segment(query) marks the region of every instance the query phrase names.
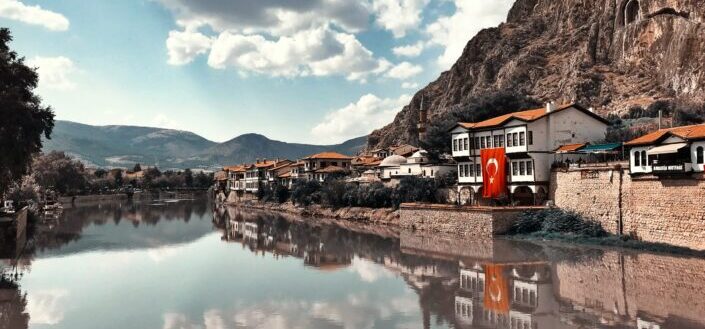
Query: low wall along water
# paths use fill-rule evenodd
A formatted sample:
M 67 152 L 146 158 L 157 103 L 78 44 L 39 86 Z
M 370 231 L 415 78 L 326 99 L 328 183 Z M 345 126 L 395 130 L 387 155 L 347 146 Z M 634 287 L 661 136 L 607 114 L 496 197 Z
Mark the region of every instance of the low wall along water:
M 629 235 L 644 241 L 670 244 L 705 251 L 705 178 L 700 174 L 676 178 L 632 177 L 626 169 L 612 169 L 578 169 L 565 172 L 559 171 L 552 173 L 550 197 L 558 207 L 576 212 L 587 219 L 598 221 L 609 233 Z

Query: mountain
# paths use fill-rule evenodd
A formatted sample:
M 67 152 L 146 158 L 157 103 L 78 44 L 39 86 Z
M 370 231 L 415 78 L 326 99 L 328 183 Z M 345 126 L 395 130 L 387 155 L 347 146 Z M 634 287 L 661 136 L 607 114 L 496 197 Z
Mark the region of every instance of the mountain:
M 259 158 L 282 158 L 297 159 L 315 153 L 326 151 L 334 151 L 354 156 L 366 144 L 366 137 L 356 138 L 337 145 L 315 145 L 288 143 L 271 140 L 264 136 L 255 134 L 245 134 L 223 143 L 217 143 L 190 132 L 158 128 L 129 126 L 95 126 L 66 121 L 57 120 L 51 138 L 44 141 L 43 151 L 64 151 L 92 166 L 111 167 L 130 167 L 137 163 L 149 165 L 156 165 L 162 168 L 216 168 L 226 165 L 253 161 Z
M 594 107 L 602 116 L 609 113 L 622 114 L 634 106 L 646 107 L 659 100 L 674 100 L 702 104 L 705 100 L 705 7 L 702 0 L 516 0 L 508 15 L 507 21 L 498 27 L 482 30 L 468 42 L 462 54 L 450 70 L 442 73 L 439 78 L 418 92 L 389 125 L 372 133 L 368 138 L 369 147 L 385 146 L 397 143 L 418 144 L 417 125 L 422 98 L 429 123 L 449 112 L 451 108 L 466 105 L 474 97 L 501 91 L 513 90 L 544 101 L 576 101 L 588 107 Z

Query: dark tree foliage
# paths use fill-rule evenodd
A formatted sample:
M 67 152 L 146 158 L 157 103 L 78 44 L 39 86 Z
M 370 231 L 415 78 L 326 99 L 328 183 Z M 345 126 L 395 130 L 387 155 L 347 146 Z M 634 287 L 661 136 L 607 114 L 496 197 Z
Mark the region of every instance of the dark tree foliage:
M 192 171 L 189 169 L 185 169 L 184 172 L 184 183 L 186 187 L 190 187 L 189 188 L 194 186 L 194 179 Z
M 474 97 L 464 106 L 453 109 L 447 114 L 439 118 L 435 118 L 427 129 L 426 137 L 421 142 L 422 146 L 433 156 L 442 153 L 450 153 L 451 149 L 451 136 L 449 130 L 459 122 L 477 122 L 508 113 L 526 109 L 535 108 L 542 105 L 539 101 L 524 95 L 515 91 L 502 91 Z
M 538 234 L 555 233 L 570 234 L 588 237 L 606 237 L 608 234 L 599 223 L 592 221 L 586 220 L 576 213 L 559 209 L 547 209 L 539 211 L 522 213 L 510 230 L 509 234 Z
M 105 170 L 101 168 L 99 168 L 94 171 L 94 176 L 98 178 L 104 178 L 107 174 L 108 172 Z
M 118 171 L 115 173 L 114 182 L 115 186 L 120 187 L 122 186 L 124 181 L 122 171 Z
M 294 204 L 306 206 L 315 203 L 320 203 L 321 198 L 320 196 L 321 184 L 317 181 L 311 180 L 309 181 L 298 181 L 294 182 L 291 193 L 291 199 Z
M 54 114 L 50 108 L 42 105 L 41 100 L 34 92 L 38 82 L 38 76 L 35 70 L 25 65 L 23 58 L 9 48 L 9 42 L 13 39 L 8 28 L 0 28 L 0 194 L 4 193 L 13 181 L 18 181 L 21 177 L 29 172 L 33 155 L 41 151 L 42 145 L 42 136 L 49 138 L 54 126 Z
M 87 173 L 84 166 L 81 162 L 74 160 L 62 152 L 53 151 L 45 155 L 38 156 L 34 161 L 32 166 L 33 174 L 38 185 L 45 190 L 52 189 L 64 195 L 70 195 L 81 194 L 87 189 L 88 185 Z
M 136 163 L 133 169 L 133 172 L 138 172 L 142 171 L 141 166 L 139 163 Z

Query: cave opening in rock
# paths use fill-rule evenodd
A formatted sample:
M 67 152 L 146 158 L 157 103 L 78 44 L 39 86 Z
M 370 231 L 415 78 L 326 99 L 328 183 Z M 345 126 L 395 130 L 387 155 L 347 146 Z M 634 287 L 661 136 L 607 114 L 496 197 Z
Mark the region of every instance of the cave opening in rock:
M 639 16 L 639 4 L 638 0 L 632 0 L 627 3 L 627 4 L 624 10 L 625 24 L 626 25 L 627 25 L 637 20 Z

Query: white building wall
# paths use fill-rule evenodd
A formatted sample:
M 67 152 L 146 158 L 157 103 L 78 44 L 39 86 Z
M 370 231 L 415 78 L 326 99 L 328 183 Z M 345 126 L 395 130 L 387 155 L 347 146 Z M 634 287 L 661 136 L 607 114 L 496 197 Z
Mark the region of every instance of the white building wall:
M 563 110 L 538 121 L 548 120 L 550 131 L 546 150 L 552 151 L 562 145 L 589 142 L 594 142 L 604 140 L 606 134 L 607 128 L 606 124 L 579 110 L 574 108 Z
M 696 142 L 692 142 L 690 150 L 691 156 L 691 160 L 693 171 L 697 172 L 701 172 L 705 171 L 705 168 L 703 164 L 698 164 L 697 161 L 697 151 L 698 147 L 702 147 L 704 152 L 705 152 L 705 141 L 700 141 Z
M 646 152 L 651 147 L 647 146 L 640 147 L 633 147 L 630 151 L 630 157 L 629 155 L 630 163 L 630 173 L 651 173 L 651 167 L 639 159 L 638 163 L 640 165 L 637 165 L 637 157 L 640 157 L 641 152 Z M 648 161 L 648 154 L 647 159 Z

